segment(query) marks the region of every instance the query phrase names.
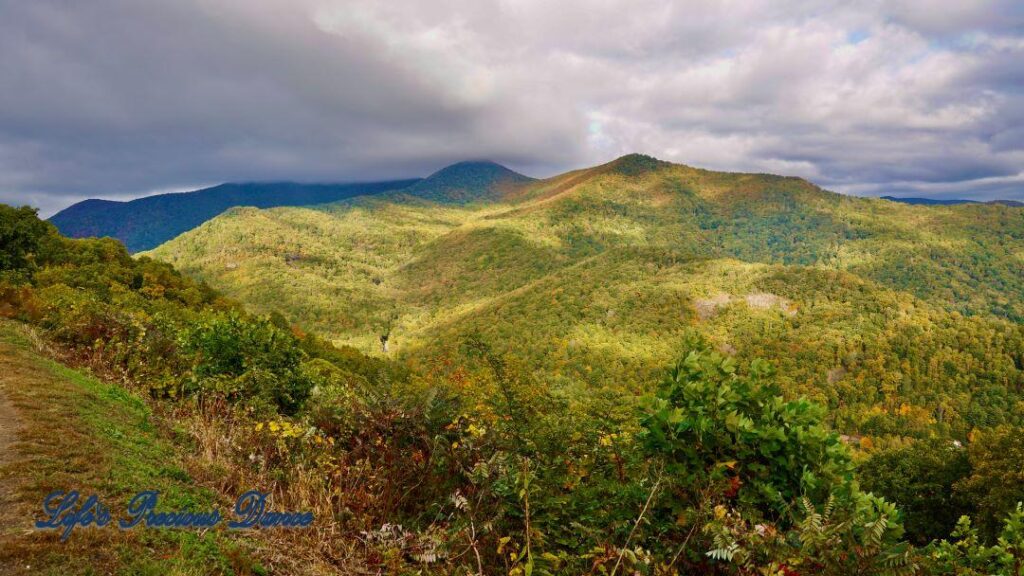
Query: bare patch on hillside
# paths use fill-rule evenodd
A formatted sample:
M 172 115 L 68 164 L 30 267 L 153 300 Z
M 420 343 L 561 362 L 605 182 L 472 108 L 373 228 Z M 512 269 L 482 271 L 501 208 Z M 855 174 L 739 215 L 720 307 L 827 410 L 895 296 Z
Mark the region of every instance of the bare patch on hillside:
M 745 299 L 748 305 L 753 308 L 764 309 L 776 308 L 788 316 L 796 316 L 796 307 L 787 299 L 777 295 L 769 293 L 753 293 L 747 295 Z
M 828 371 L 827 376 L 827 380 L 828 384 L 834 384 L 838 382 L 844 378 L 847 372 L 844 367 L 837 367 Z
M 729 294 L 721 293 L 706 299 L 697 299 L 694 304 L 698 317 L 702 320 L 708 320 L 712 318 L 723 308 L 735 302 L 744 301 L 749 307 L 757 309 L 777 309 L 788 317 L 796 316 L 797 311 L 795 305 L 787 299 L 771 293 L 760 292 L 748 294 L 741 297 L 734 296 Z
M 707 320 L 714 317 L 717 313 L 719 308 L 726 306 L 732 301 L 733 297 L 725 293 L 719 294 L 707 299 L 696 299 L 695 306 L 698 317 L 702 320 Z

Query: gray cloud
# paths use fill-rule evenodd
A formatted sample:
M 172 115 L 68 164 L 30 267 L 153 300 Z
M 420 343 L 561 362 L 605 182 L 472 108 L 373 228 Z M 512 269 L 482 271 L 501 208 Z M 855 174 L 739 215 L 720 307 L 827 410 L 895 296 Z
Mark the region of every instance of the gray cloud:
M 1013 0 L 804 1 L 630 0 L 543 2 L 539 0 L 347 0 L 93 0 L 89 2 L 0 0 L 0 201 L 39 205 L 46 215 L 84 197 L 121 198 L 230 180 L 349 180 L 422 175 L 448 162 L 488 156 L 534 175 L 545 175 L 634 151 L 715 169 L 767 171 L 805 176 L 829 188 L 856 194 L 925 193 L 948 196 L 1024 198 L 1024 6 Z

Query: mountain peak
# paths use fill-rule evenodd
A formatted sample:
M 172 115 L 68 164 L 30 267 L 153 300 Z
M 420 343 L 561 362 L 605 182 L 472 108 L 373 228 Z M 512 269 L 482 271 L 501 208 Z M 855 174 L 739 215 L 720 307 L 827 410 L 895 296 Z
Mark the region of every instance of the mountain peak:
M 425 182 L 432 179 L 449 178 L 455 175 L 472 175 L 506 177 L 531 180 L 529 178 L 491 160 L 483 159 L 479 160 L 466 160 L 454 163 L 438 170 L 426 178 Z
M 466 203 L 474 201 L 493 201 L 501 198 L 513 188 L 534 180 L 493 161 L 487 160 L 466 160 L 444 167 L 408 189 L 409 194 L 437 202 L 454 203 Z
M 453 163 L 441 169 L 440 171 L 448 170 L 458 168 L 470 168 L 495 167 L 503 169 L 507 169 L 506 167 L 490 159 L 472 159 L 470 160 L 465 160 Z
M 637 153 L 631 153 L 620 157 L 605 165 L 611 170 L 627 176 L 636 176 L 645 173 L 654 171 L 671 166 L 670 162 L 664 161 L 648 155 Z

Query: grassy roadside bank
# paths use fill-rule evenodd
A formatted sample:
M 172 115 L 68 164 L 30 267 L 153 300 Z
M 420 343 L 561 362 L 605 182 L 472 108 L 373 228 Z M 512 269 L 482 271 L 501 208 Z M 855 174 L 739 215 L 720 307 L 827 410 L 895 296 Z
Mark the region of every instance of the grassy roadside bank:
M 77 489 L 83 494 L 95 494 L 110 507 L 115 519 L 135 492 L 146 489 L 160 490 L 161 508 L 207 510 L 219 501 L 215 492 L 195 487 L 173 442 L 159 433 L 144 402 L 121 387 L 105 383 L 46 358 L 35 351 L 31 330 L 12 321 L 0 321 L 0 396 L 5 405 L 5 432 L 0 438 L 0 504 L 0 574 L 260 574 L 266 571 L 251 559 L 252 543 L 220 531 L 207 532 L 143 529 L 123 531 L 111 525 L 101 529 L 76 528 L 66 543 L 53 531 L 40 532 L 32 527 L 42 516 L 42 499 L 52 491 Z

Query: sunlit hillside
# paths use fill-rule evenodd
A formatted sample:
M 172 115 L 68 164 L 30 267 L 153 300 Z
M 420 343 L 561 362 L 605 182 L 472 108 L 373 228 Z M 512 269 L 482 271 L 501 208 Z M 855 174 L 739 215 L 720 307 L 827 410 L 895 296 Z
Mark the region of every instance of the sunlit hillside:
M 986 420 L 1013 420 L 1014 406 L 988 399 L 984 390 L 1024 387 L 1021 320 L 1024 307 L 1024 210 L 1002 206 L 923 207 L 831 194 L 803 180 L 767 175 L 717 173 L 632 155 L 595 168 L 505 187 L 502 199 L 439 204 L 399 193 L 311 208 L 235 209 L 151 252 L 262 312 L 281 311 L 297 322 L 368 353 L 393 355 L 424 359 L 440 353 L 458 355 L 467 341 L 476 341 L 529 362 L 540 376 L 567 387 L 624 386 L 638 390 L 696 334 L 740 358 L 773 357 L 785 364 L 789 390 L 826 402 L 847 431 L 912 435 L 937 427 L 963 434 Z

